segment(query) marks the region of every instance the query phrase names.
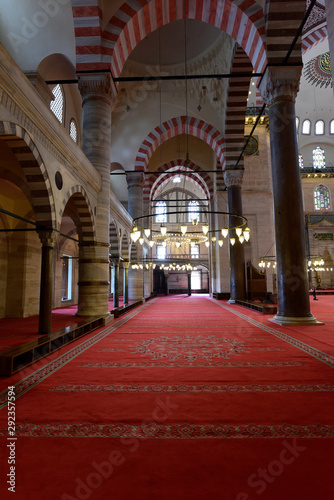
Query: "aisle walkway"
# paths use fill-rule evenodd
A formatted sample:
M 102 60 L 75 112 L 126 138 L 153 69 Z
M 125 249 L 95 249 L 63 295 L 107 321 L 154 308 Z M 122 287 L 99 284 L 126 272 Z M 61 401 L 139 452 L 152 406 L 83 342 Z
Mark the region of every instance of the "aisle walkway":
M 313 330 L 281 329 L 257 313 L 201 296 L 169 296 L 152 300 L 105 328 L 100 329 L 36 366 L 1 382 L 2 389 L 15 384 L 16 402 L 16 500 L 37 499 L 187 500 L 314 499 L 329 500 L 333 498 L 332 480 L 334 431 L 333 421 L 334 361 L 331 350 L 334 343 L 331 327 L 318 327 L 318 338 L 326 334 L 326 341 L 321 344 Z M 2 495 L 8 466 L 6 390 L 2 395 L 0 418 Z

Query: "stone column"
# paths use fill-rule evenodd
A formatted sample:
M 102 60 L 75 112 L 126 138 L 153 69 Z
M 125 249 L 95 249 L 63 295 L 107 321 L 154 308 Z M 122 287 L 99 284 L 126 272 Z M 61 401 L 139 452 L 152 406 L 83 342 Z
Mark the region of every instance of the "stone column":
M 37 232 L 42 243 L 41 275 L 40 288 L 40 296 L 39 319 L 39 327 L 38 334 L 48 334 L 52 332 L 52 302 L 53 280 L 53 261 L 54 247 L 58 234 L 51 230 Z
M 124 275 L 123 280 L 123 286 L 124 288 L 123 293 L 123 297 L 124 305 L 128 304 L 128 285 L 129 267 L 129 262 L 125 261 L 123 261 L 123 271 Z
M 165 295 L 167 296 L 169 294 L 168 281 L 168 275 L 169 277 L 168 271 L 164 271 L 165 283 Z
M 84 268 L 79 271 L 79 300 L 78 315 L 109 315 L 108 305 L 109 293 L 109 233 L 110 211 L 110 167 L 111 145 L 111 108 L 115 95 L 110 75 L 103 74 L 79 75 L 79 88 L 82 95 L 83 117 L 83 127 L 82 150 L 101 176 L 101 188 L 95 209 L 96 219 L 96 240 L 88 243 L 88 248 L 82 247 L 79 263 Z
M 113 307 L 118 309 L 119 305 L 119 257 L 112 257 L 112 259 L 114 270 L 113 294 Z
M 229 236 L 235 238 L 235 244 L 233 245 L 229 244 L 230 279 L 230 303 L 234 303 L 236 299 L 245 300 L 246 296 L 246 287 L 245 268 L 244 249 L 237 236 L 234 229 L 229 229 Z M 231 170 L 233 169 L 224 171 L 224 180 L 227 187 L 228 195 L 228 212 L 232 214 L 242 215 L 242 204 L 241 189 L 243 177 L 243 170 Z M 229 215 L 229 227 L 234 227 L 241 224 L 244 220 L 234 215 Z
M 134 171 L 126 175 L 128 186 L 128 211 L 133 219 L 143 216 L 143 199 L 144 175 L 143 173 Z M 129 300 L 138 300 L 143 298 L 144 290 L 144 273 L 142 269 L 134 269 L 130 268 L 129 277 Z M 143 255 L 143 249 L 141 245 L 137 243 L 137 255 L 138 263 L 141 263 Z
M 310 311 L 307 270 L 306 249 L 301 183 L 299 170 L 295 112 L 295 98 L 298 91 L 301 67 L 268 67 L 261 83 L 261 93 L 268 104 L 269 112 L 269 129 L 270 135 L 275 229 L 277 272 L 277 289 L 278 311 L 273 320 L 280 324 L 306 324 L 317 323 Z
M 191 271 L 187 271 L 187 275 L 188 287 L 188 296 L 191 296 Z
M 108 255 L 109 247 L 108 243 L 86 242 L 83 244 L 79 244 L 79 262 L 78 301 L 78 307 L 77 316 L 94 316 L 98 315 L 105 316 L 109 316 L 109 308 L 108 304 L 110 284 L 109 277 L 109 259 Z

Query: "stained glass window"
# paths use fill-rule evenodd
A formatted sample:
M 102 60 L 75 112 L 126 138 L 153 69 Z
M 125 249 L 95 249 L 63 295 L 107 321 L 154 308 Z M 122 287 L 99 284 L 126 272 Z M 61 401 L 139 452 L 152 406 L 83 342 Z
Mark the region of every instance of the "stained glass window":
M 311 124 L 310 120 L 307 119 L 303 121 L 302 128 L 302 134 L 310 134 L 311 128 Z
M 322 185 L 318 185 L 314 192 L 314 201 L 315 209 L 318 210 L 329 210 L 330 208 L 330 194 L 329 190 L 326 186 Z
M 194 200 L 191 200 L 188 205 L 188 221 L 191 222 L 195 219 L 199 220 L 199 205 L 198 201 Z
M 313 167 L 316 169 L 322 169 L 326 167 L 325 162 L 325 154 L 323 149 L 319 147 L 318 147 L 313 150 Z
M 156 218 L 155 216 L 156 223 L 163 223 L 167 222 L 167 217 L 166 202 L 162 201 L 158 201 L 155 207 L 155 212 Z
M 322 120 L 318 120 L 315 124 L 315 134 L 318 135 L 323 135 L 324 133 L 324 121 Z
M 77 127 L 76 123 L 74 119 L 72 119 L 70 123 L 70 125 L 69 132 L 71 137 L 76 144 L 77 142 Z
M 61 87 L 58 83 L 53 89 L 52 92 L 54 96 L 54 100 L 50 102 L 50 109 L 54 114 L 56 116 L 60 123 L 63 123 L 64 105 L 64 99 L 63 92 Z
M 299 167 L 300 169 L 304 168 L 303 161 L 303 156 L 301 155 L 299 155 Z

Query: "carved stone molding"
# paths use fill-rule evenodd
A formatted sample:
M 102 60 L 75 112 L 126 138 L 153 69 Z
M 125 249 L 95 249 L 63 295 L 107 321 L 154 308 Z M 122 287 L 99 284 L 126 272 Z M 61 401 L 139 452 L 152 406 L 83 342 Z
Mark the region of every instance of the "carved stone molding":
M 137 187 L 141 187 L 141 189 L 144 185 L 145 179 L 144 173 L 143 172 L 139 172 L 133 171 L 135 172 L 128 172 L 126 175 L 127 185 L 128 183 L 128 188 Z
M 238 169 L 239 170 L 234 170 L 230 169 L 232 170 L 226 170 L 224 173 L 224 181 L 227 188 L 234 187 L 240 187 L 242 186 L 244 170 Z
M 300 79 L 302 70 L 302 66 L 287 67 L 280 66 L 282 67 L 268 67 L 266 72 L 259 87 L 259 90 L 263 98 L 268 103 L 269 107 L 275 99 L 284 98 L 288 98 L 295 101 L 299 88 Z
M 56 232 L 52 230 L 37 230 L 40 240 L 43 246 L 47 247 L 54 248 L 57 238 L 59 234 Z
M 82 96 L 83 101 L 83 105 L 87 102 L 93 100 L 101 100 L 112 106 L 116 96 L 116 92 L 110 76 L 109 74 L 104 74 L 100 75 L 96 74 L 86 75 L 79 76 L 79 89 Z

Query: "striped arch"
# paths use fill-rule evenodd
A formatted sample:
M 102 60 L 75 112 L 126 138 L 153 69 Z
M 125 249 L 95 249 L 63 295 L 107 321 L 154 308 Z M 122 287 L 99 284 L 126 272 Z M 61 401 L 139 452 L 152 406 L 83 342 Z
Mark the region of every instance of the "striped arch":
M 130 260 L 129 259 L 130 248 L 129 239 L 129 235 L 128 237 L 127 233 L 123 233 L 122 239 L 121 242 L 121 257 L 126 261 Z
M 138 257 L 137 246 L 136 244 L 132 242 L 130 246 L 130 262 L 136 262 Z
M 313 32 L 308 32 L 306 36 L 303 37 L 302 42 L 302 49 L 303 53 L 305 52 L 313 46 L 316 45 L 324 40 L 328 37 L 328 32 L 327 27 L 325 24 L 324 26 L 316 28 Z
M 91 242 L 95 240 L 95 226 L 93 212 L 87 195 L 84 189 L 81 185 L 75 185 L 67 192 L 63 200 L 63 206 L 59 213 L 60 218 L 63 217 L 66 207 L 70 202 L 71 206 L 71 214 L 76 225 L 80 240 L 84 242 Z
M 118 257 L 120 254 L 120 248 L 118 230 L 117 225 L 113 219 L 110 220 L 109 231 L 109 243 L 110 245 L 109 252 L 112 257 Z
M 55 204 L 50 182 L 47 171 L 39 152 L 35 144 L 26 130 L 18 125 L 11 122 L 0 121 L 0 137 L 7 145 L 12 152 L 16 157 L 23 171 L 28 186 L 30 190 L 31 198 L 35 219 L 38 224 L 50 229 L 57 229 L 57 223 L 55 209 Z
M 211 125 L 204 121 L 193 117 L 180 116 L 167 121 L 155 128 L 145 139 L 139 149 L 135 162 L 135 170 L 147 170 L 148 164 L 151 157 L 155 150 L 159 147 L 161 143 L 171 138 L 181 134 L 188 134 L 198 138 L 206 142 L 213 149 L 224 167 L 225 163 L 225 141 L 223 135 Z
M 226 146 L 226 168 L 233 168 L 237 161 L 243 148 L 244 140 L 245 116 L 248 95 L 251 77 L 243 77 L 241 78 L 231 78 L 229 82 L 227 105 L 225 134 Z M 251 63 L 247 55 L 239 45 L 235 53 L 231 71 L 233 75 L 241 72 L 250 73 L 252 69 Z M 241 169 L 243 166 L 243 158 L 239 163 Z
M 291 0 L 266 0 L 266 21 L 267 43 L 267 57 L 268 63 L 272 63 L 282 64 L 289 49 L 299 28 L 304 16 L 306 8 L 306 0 L 294 0 L 292 3 Z M 297 64 L 301 63 L 301 38 L 299 38 L 289 58 L 289 63 L 293 63 Z
M 203 197 L 206 197 L 208 200 L 213 198 L 213 182 L 208 174 L 196 173 L 201 168 L 193 163 L 186 164 L 188 166 L 179 166 L 182 160 L 178 159 L 166 163 L 158 168 L 156 172 L 169 172 L 186 170 L 190 170 L 194 172 L 186 175 L 180 174 L 180 178 L 185 178 L 194 184 L 195 184 L 203 191 Z M 170 179 L 168 175 L 159 175 L 157 178 L 153 173 L 146 182 L 144 189 L 144 201 L 153 200 L 155 197 L 158 190 L 168 183 Z
M 109 64 L 115 77 L 120 76 L 123 67 L 129 55 L 139 42 L 153 31 L 169 23 L 186 18 L 208 23 L 220 29 L 228 34 L 242 46 L 252 62 L 255 71 L 262 71 L 266 64 L 265 41 L 264 43 L 265 27 L 263 11 L 257 0 L 188 0 L 183 3 L 178 0 L 143 0 L 137 1 L 129 0 L 124 3 L 107 24 L 102 36 L 102 48 L 98 46 L 100 35 L 99 1 L 95 0 L 90 1 L 90 6 L 85 9 L 86 0 L 78 0 L 74 3 L 78 6 L 73 10 L 77 41 L 77 70 L 104 69 Z M 80 23 L 85 17 L 83 28 Z

